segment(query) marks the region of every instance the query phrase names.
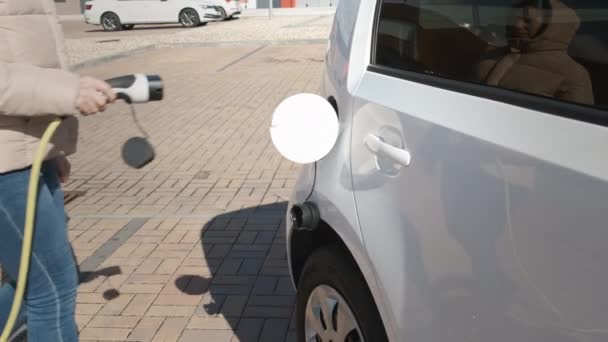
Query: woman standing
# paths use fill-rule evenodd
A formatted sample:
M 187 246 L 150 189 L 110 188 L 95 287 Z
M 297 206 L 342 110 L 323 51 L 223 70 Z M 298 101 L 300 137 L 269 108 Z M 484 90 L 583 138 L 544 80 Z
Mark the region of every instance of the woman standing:
M 4 272 L 13 280 L 17 279 L 23 235 L 27 189 L 31 165 L 41 137 L 49 123 L 58 116 L 66 117 L 50 144 L 46 160 L 43 165 L 38 198 L 32 254 L 29 275 L 21 317 L 27 321 L 28 341 L 57 341 L 70 342 L 78 340 L 75 318 L 75 303 L 78 278 L 68 238 L 61 185 L 69 175 L 69 164 L 65 156 L 75 152 L 78 125 L 74 114 L 88 115 L 102 111 L 115 100 L 115 95 L 109 85 L 102 81 L 77 75 L 65 70 L 65 53 L 62 33 L 52 0 L 0 0 L 0 111 L 0 259 Z M 15 283 L 10 281 L 0 289 L 0 328 L 5 325 L 15 291 Z

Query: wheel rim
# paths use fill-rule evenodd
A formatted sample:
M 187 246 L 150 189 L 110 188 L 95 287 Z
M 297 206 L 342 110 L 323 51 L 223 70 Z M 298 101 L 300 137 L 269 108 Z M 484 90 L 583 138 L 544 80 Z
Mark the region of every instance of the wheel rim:
M 182 14 L 182 23 L 187 26 L 193 26 L 195 23 L 196 18 L 194 13 L 191 11 L 184 11 Z
M 108 29 L 109 30 L 115 30 L 118 26 L 118 18 L 114 16 L 110 15 L 106 15 L 108 16 L 104 16 L 103 23 L 104 28 Z
M 308 300 L 305 315 L 305 338 L 306 342 L 364 342 L 363 336 L 353 313 L 347 302 L 336 290 L 329 286 L 325 285 L 320 285 L 312 291 Z

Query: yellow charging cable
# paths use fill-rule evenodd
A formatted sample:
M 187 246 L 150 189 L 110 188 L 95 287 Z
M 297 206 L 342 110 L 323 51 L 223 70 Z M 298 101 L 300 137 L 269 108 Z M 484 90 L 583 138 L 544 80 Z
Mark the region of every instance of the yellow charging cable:
M 46 158 L 48 145 L 51 139 L 62 121 L 62 118 L 57 118 L 49 124 L 40 141 L 40 143 L 32 165 L 28 188 L 25 223 L 22 248 L 16 289 L 9 317 L 0 337 L 0 342 L 7 342 L 16 323 L 22 304 L 27 283 L 32 247 L 37 199 L 39 187 L 39 181 L 42 164 Z

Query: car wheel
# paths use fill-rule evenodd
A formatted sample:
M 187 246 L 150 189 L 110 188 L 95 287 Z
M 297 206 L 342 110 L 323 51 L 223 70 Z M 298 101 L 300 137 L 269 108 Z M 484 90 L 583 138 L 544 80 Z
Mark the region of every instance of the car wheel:
M 332 341 L 358 341 L 379 342 L 388 341 L 379 313 L 364 279 L 357 267 L 340 247 L 333 246 L 322 248 L 314 252 L 307 260 L 301 274 L 298 289 L 296 310 L 297 314 L 298 341 L 302 342 L 315 341 L 327 342 Z
M 102 15 L 101 20 L 101 24 L 105 31 L 118 31 L 122 29 L 122 27 L 119 16 L 118 15 L 112 12 L 107 12 Z
M 196 27 L 200 25 L 200 19 L 198 14 L 195 9 L 187 8 L 183 10 L 180 12 L 179 20 L 183 27 Z
M 223 7 L 219 7 L 218 12 L 220 16 L 221 17 L 217 19 L 220 21 L 223 21 L 227 19 L 227 14 Z
M 127 25 L 122 25 L 122 29 L 125 30 L 131 30 L 136 26 L 132 24 L 125 24 Z

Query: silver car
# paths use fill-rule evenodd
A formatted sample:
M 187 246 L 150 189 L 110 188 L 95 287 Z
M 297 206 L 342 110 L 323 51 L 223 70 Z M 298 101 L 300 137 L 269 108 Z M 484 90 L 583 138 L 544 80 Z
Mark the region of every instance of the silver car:
M 339 2 L 327 53 L 322 99 L 309 97 L 311 109 L 324 101 L 340 124 L 332 147 L 324 157 L 303 165 L 289 208 L 287 230 L 290 267 L 296 289 L 299 341 L 419 341 L 506 342 L 523 341 L 580 342 L 608 341 L 608 1 L 596 0 L 351 0 Z M 310 130 L 301 145 L 314 144 L 315 132 Z

